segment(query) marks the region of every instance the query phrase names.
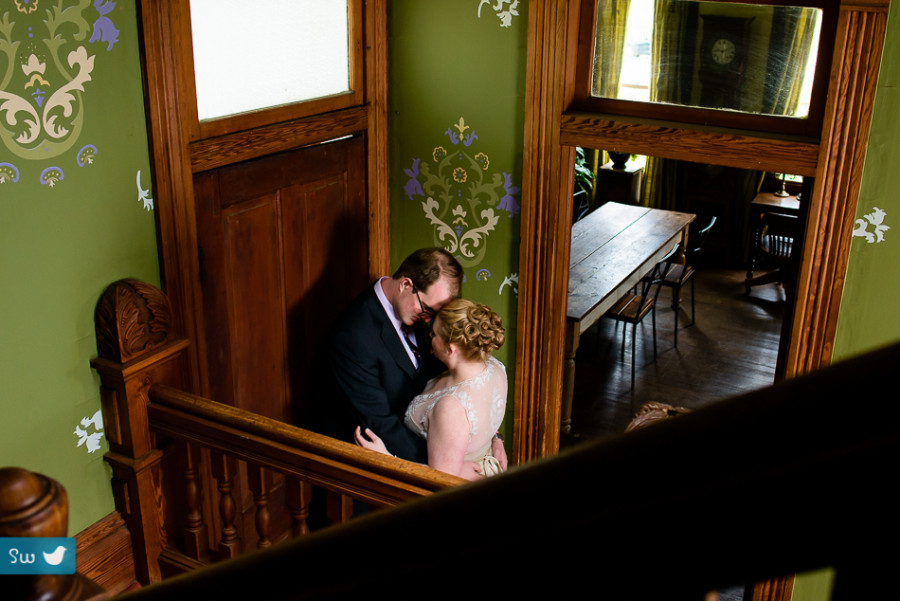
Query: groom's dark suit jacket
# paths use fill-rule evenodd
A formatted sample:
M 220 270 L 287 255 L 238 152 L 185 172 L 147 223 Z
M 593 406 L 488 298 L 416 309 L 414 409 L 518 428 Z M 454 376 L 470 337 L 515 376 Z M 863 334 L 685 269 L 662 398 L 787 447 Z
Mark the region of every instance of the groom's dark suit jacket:
M 334 326 L 329 341 L 327 377 L 332 384 L 316 402 L 323 405 L 326 434 L 347 441 L 353 441 L 353 431 L 357 425 L 371 428 L 385 443 L 389 451 L 401 458 L 422 463 L 427 462 L 427 453 L 424 440 L 406 427 L 403 422 L 406 408 L 415 395 L 420 393 L 429 379 L 444 368 L 430 353 L 430 337 L 424 332 L 417 332 L 417 344 L 423 357 L 422 366 L 417 370 L 407 354 L 406 349 L 380 303 L 372 285 L 347 308 Z

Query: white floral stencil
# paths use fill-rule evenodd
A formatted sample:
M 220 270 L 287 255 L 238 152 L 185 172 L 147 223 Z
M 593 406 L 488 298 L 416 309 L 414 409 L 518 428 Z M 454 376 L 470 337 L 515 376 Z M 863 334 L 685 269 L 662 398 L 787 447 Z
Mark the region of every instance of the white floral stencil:
M 502 294 L 504 287 L 509 286 L 512 290 L 514 294 L 518 295 L 518 276 L 517 272 L 505 277 L 499 288 L 498 294 Z
M 885 240 L 885 232 L 891 228 L 883 223 L 886 213 L 877 207 L 873 207 L 872 212 L 864 215 L 864 219 L 860 218 L 855 221 L 855 226 L 852 236 L 864 237 L 868 243 L 879 243 Z M 872 231 L 869 231 L 869 225 L 873 226 Z
M 519 0 L 494 0 L 493 5 L 490 0 L 480 0 L 477 12 L 480 19 L 482 8 L 486 3 L 494 10 L 501 23 L 501 27 L 506 28 L 510 27 L 512 22 L 512 18 L 519 15 L 517 9 L 519 4 Z
M 103 428 L 102 411 L 98 409 L 92 417 L 85 417 L 80 420 L 80 426 L 76 426 L 73 434 L 79 438 L 76 447 L 84 446 L 87 449 L 88 453 L 92 453 L 100 449 L 100 444 L 103 434 Z M 89 433 L 92 428 L 93 432 Z
M 149 211 L 153 209 L 153 198 L 150 197 L 149 193 L 149 189 L 143 189 L 141 185 L 141 171 L 137 170 L 136 182 L 138 194 L 138 201 L 143 203 L 144 208 Z

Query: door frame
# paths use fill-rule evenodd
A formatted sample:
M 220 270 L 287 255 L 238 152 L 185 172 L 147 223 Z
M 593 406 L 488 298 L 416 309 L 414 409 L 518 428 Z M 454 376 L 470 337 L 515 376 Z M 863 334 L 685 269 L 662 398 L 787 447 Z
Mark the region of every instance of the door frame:
M 518 464 L 558 452 L 564 344 L 575 146 L 611 149 L 723 165 L 782 170 L 815 177 L 815 186 L 810 200 L 795 299 L 788 312 L 789 326 L 780 368 L 785 377 L 793 377 L 826 365 L 830 362 L 874 100 L 876 83 L 884 40 L 889 0 L 840 1 L 824 117 L 819 140 L 776 139 L 742 132 L 622 118 L 572 111 L 581 0 L 554 1 L 530 0 L 528 11 L 528 31 L 521 239 L 520 243 L 513 457 Z
M 232 124 L 211 132 L 212 137 L 201 137 L 197 124 L 188 0 L 138 0 L 138 17 L 140 26 L 142 71 L 156 206 L 157 234 L 162 285 L 172 304 L 177 330 L 193 342 L 186 357 L 189 391 L 208 397 L 209 388 L 204 329 L 193 181 L 193 173 L 348 135 L 363 134 L 366 139 L 367 200 L 369 219 L 369 275 L 373 280 L 389 269 L 389 212 L 387 113 L 387 0 L 350 0 L 351 13 L 357 15 L 350 28 L 359 28 L 359 43 L 351 46 L 351 55 L 361 58 L 360 69 L 350 69 L 359 85 L 352 103 L 326 103 L 317 114 L 293 114 L 283 109 L 274 109 L 279 118 L 258 121 L 252 129 L 238 129 Z
M 575 145 L 683 159 L 689 152 L 694 161 L 731 166 L 747 166 L 763 156 L 780 157 L 773 165 L 798 165 L 797 173 L 815 176 L 815 186 L 809 204 L 796 293 L 785 319 L 790 319 L 785 352 L 779 352 L 785 378 L 799 375 L 830 363 L 864 159 L 885 32 L 889 0 L 841 1 L 821 137 L 816 142 L 789 142 L 668 123 L 650 123 L 570 112 L 574 91 L 574 64 L 577 54 L 580 0 L 557 1 L 529 0 L 521 234 L 519 268 L 513 461 L 521 463 L 557 453 L 559 446 L 564 347 Z M 792 575 L 752 585 L 747 592 L 749 601 L 789 601 L 793 588 Z M 753 147 L 750 154 L 741 149 Z

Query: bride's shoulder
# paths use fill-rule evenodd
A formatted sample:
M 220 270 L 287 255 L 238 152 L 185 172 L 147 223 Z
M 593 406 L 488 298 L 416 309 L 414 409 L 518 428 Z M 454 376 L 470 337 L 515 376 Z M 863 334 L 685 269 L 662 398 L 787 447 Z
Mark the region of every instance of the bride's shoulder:
M 499 369 L 505 373 L 506 372 L 506 368 L 504 364 L 493 356 L 488 356 L 487 361 L 488 365 L 493 367 Z
M 449 372 L 445 372 L 428 381 L 421 394 L 429 394 L 447 387 L 447 384 L 449 380 Z

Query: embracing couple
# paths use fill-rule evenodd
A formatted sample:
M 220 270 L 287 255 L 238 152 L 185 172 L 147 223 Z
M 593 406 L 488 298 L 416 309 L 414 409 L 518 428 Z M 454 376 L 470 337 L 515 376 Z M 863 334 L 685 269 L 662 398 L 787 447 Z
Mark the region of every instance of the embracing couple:
M 405 259 L 393 276 L 381 278 L 354 300 L 335 325 L 329 341 L 328 373 L 337 395 L 326 403 L 326 433 L 344 440 L 472 480 L 499 473 L 507 468 L 507 455 L 497 432 L 505 413 L 507 386 L 505 366 L 490 354 L 504 343 L 505 336 L 500 317 L 486 306 L 458 298 L 463 275 L 462 267 L 451 254 L 439 248 L 420 249 Z

